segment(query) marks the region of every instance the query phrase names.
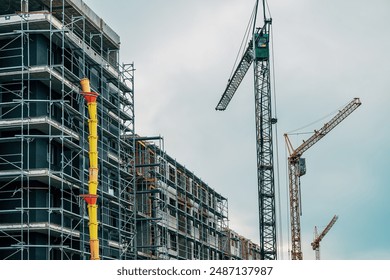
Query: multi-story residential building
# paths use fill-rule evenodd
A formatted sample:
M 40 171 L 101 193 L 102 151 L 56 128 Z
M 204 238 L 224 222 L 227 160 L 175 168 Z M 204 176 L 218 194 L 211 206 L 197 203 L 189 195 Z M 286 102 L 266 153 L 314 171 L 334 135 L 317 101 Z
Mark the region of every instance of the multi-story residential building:
M 78 0 L 53 1 L 49 0 L 12 0 L 0 2 L 0 242 L 0 259 L 89 259 L 88 218 L 85 201 L 79 196 L 87 193 L 88 177 L 88 126 L 86 105 L 80 92 L 79 82 L 82 77 L 90 78 L 92 90 L 99 93 L 98 106 L 99 200 L 99 230 L 102 259 L 134 259 L 136 255 L 134 248 L 135 225 L 134 198 L 133 145 L 134 125 L 133 68 L 131 64 L 120 64 L 118 60 L 120 41 L 119 36 L 83 2 Z
M 227 241 L 225 237 L 224 229 L 228 227 L 228 200 L 211 188 L 204 182 L 185 167 L 161 150 L 162 138 L 155 138 L 138 138 L 136 145 L 136 163 L 137 185 L 136 191 L 137 219 L 137 246 L 141 256 L 146 258 L 179 259 L 225 259 L 225 248 Z
M 224 231 L 226 240 L 225 244 L 226 259 L 241 260 L 260 260 L 260 246 L 229 228 L 226 228 Z

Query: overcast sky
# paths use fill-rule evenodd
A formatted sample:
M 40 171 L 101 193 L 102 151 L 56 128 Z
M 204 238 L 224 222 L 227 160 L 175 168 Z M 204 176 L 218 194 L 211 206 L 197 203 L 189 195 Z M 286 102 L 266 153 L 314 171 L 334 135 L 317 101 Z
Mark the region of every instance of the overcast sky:
M 343 107 L 355 97 L 361 97 L 362 105 L 324 138 L 305 153 L 307 174 L 301 178 L 303 215 L 301 219 L 303 259 L 314 259 L 315 255 L 310 246 L 315 225 L 322 230 L 336 213 L 340 217 L 321 244 L 321 259 L 390 259 L 390 147 L 390 31 L 390 0 L 364 0 L 268 0 L 273 23 L 273 38 L 276 105 L 279 162 L 280 214 L 282 227 L 278 229 L 284 238 L 279 243 L 279 259 L 288 259 L 289 241 L 286 155 L 283 134 L 323 118 L 300 132 L 310 132 L 320 127 L 331 118 L 329 114 Z M 139 0 L 123 1 L 83 0 L 121 36 L 121 62 L 135 62 L 136 72 L 135 86 L 136 128 L 138 134 L 146 136 L 160 135 L 164 137 L 166 152 L 227 198 L 229 203 L 229 224 L 232 229 L 255 242 L 259 243 L 253 84 L 253 69 L 248 70 L 247 75 L 226 111 L 220 112 L 214 109 L 225 88 L 254 5 L 255 0 Z M 311 135 L 290 136 L 295 147 Z M 258 26 L 262 25 L 262 10 Z

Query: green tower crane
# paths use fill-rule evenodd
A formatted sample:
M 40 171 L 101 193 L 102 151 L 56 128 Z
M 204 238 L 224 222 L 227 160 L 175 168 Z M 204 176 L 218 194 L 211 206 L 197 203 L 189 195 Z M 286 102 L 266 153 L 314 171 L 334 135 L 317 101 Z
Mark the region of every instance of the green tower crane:
M 256 140 L 257 162 L 258 194 L 259 226 L 260 236 L 260 251 L 261 259 L 270 260 L 277 260 L 277 252 L 275 194 L 274 171 L 273 144 L 273 138 L 272 125 L 276 123 L 276 118 L 272 118 L 271 105 L 270 61 L 270 53 L 269 49 L 270 41 L 270 32 L 272 20 L 266 17 L 265 6 L 265 0 L 263 0 L 264 22 L 262 28 L 256 28 L 256 18 L 259 1 L 256 0 L 255 15 L 253 23 L 252 38 L 249 42 L 246 50 L 233 74 L 229 80 L 226 88 L 219 102 L 215 109 L 220 111 L 225 110 L 253 62 L 254 65 L 254 84 L 255 106 Z

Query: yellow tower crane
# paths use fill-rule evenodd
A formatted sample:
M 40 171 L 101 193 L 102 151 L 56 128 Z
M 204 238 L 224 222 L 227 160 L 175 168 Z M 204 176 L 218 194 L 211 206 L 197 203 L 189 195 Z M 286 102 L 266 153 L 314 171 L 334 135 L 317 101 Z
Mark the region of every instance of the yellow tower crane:
M 318 233 L 316 225 L 314 230 L 315 232 L 313 243 L 312 241 L 311 245 L 312 247 L 315 252 L 316 260 L 320 260 L 320 243 L 324 237 L 334 225 L 338 218 L 338 217 L 336 214 L 325 228 L 319 235 Z
M 98 169 L 98 155 L 97 144 L 98 140 L 97 131 L 97 104 L 96 100 L 99 93 L 91 92 L 89 79 L 83 78 L 80 82 L 82 89 L 82 94 L 87 102 L 89 117 L 88 123 L 89 129 L 89 135 L 88 139 L 89 143 L 89 183 L 88 181 L 89 189 L 88 187 L 89 193 L 82 195 L 88 205 L 89 224 L 90 244 L 90 248 L 91 260 L 99 260 L 99 245 L 98 234 L 97 205 Z
M 298 148 L 294 149 L 287 134 L 284 134 L 285 139 L 289 154 L 288 161 L 289 183 L 290 216 L 291 232 L 291 240 L 292 244 L 291 255 L 291 260 L 301 260 L 303 259 L 301 247 L 301 233 L 300 218 L 301 214 L 300 191 L 300 177 L 306 173 L 305 159 L 301 157 L 305 151 L 306 151 L 316 143 L 334 128 L 357 108 L 361 105 L 360 98 L 355 98 L 341 110 L 327 123 L 319 130 L 315 130 L 313 135 L 307 140 L 302 143 Z

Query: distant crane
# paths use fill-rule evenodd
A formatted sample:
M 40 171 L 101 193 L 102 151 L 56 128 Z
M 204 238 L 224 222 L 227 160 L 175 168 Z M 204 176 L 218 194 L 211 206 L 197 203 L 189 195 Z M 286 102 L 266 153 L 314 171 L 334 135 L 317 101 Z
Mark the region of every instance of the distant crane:
M 256 136 L 257 164 L 259 215 L 260 247 L 260 259 L 277 260 L 275 208 L 274 164 L 273 155 L 273 142 L 272 125 L 276 123 L 276 118 L 272 118 L 271 107 L 270 61 L 269 50 L 271 19 L 266 17 L 265 6 L 265 0 L 263 0 L 264 24 L 262 28 L 256 28 L 256 18 L 258 5 L 259 1 L 256 2 L 253 25 L 252 37 L 237 67 L 228 82 L 228 84 L 215 110 L 225 110 L 251 65 L 254 62 L 254 82 L 255 104 Z
M 313 135 L 307 140 L 302 143 L 299 147 L 294 150 L 287 134 L 284 134 L 285 139 L 289 154 L 288 160 L 289 182 L 290 215 L 291 233 L 292 248 L 291 253 L 291 260 L 302 260 L 301 239 L 301 235 L 300 218 L 301 214 L 300 191 L 300 177 L 306 173 L 306 168 L 305 159 L 301 157 L 305 151 L 306 151 L 321 139 L 361 105 L 360 98 L 355 98 L 341 110 L 327 123 L 319 130 L 315 130 Z
M 324 237 L 334 225 L 338 218 L 338 217 L 336 214 L 322 232 L 318 235 L 317 227 L 315 225 L 315 234 L 313 242 L 311 244 L 312 247 L 315 252 L 316 260 L 320 260 L 320 243 Z

